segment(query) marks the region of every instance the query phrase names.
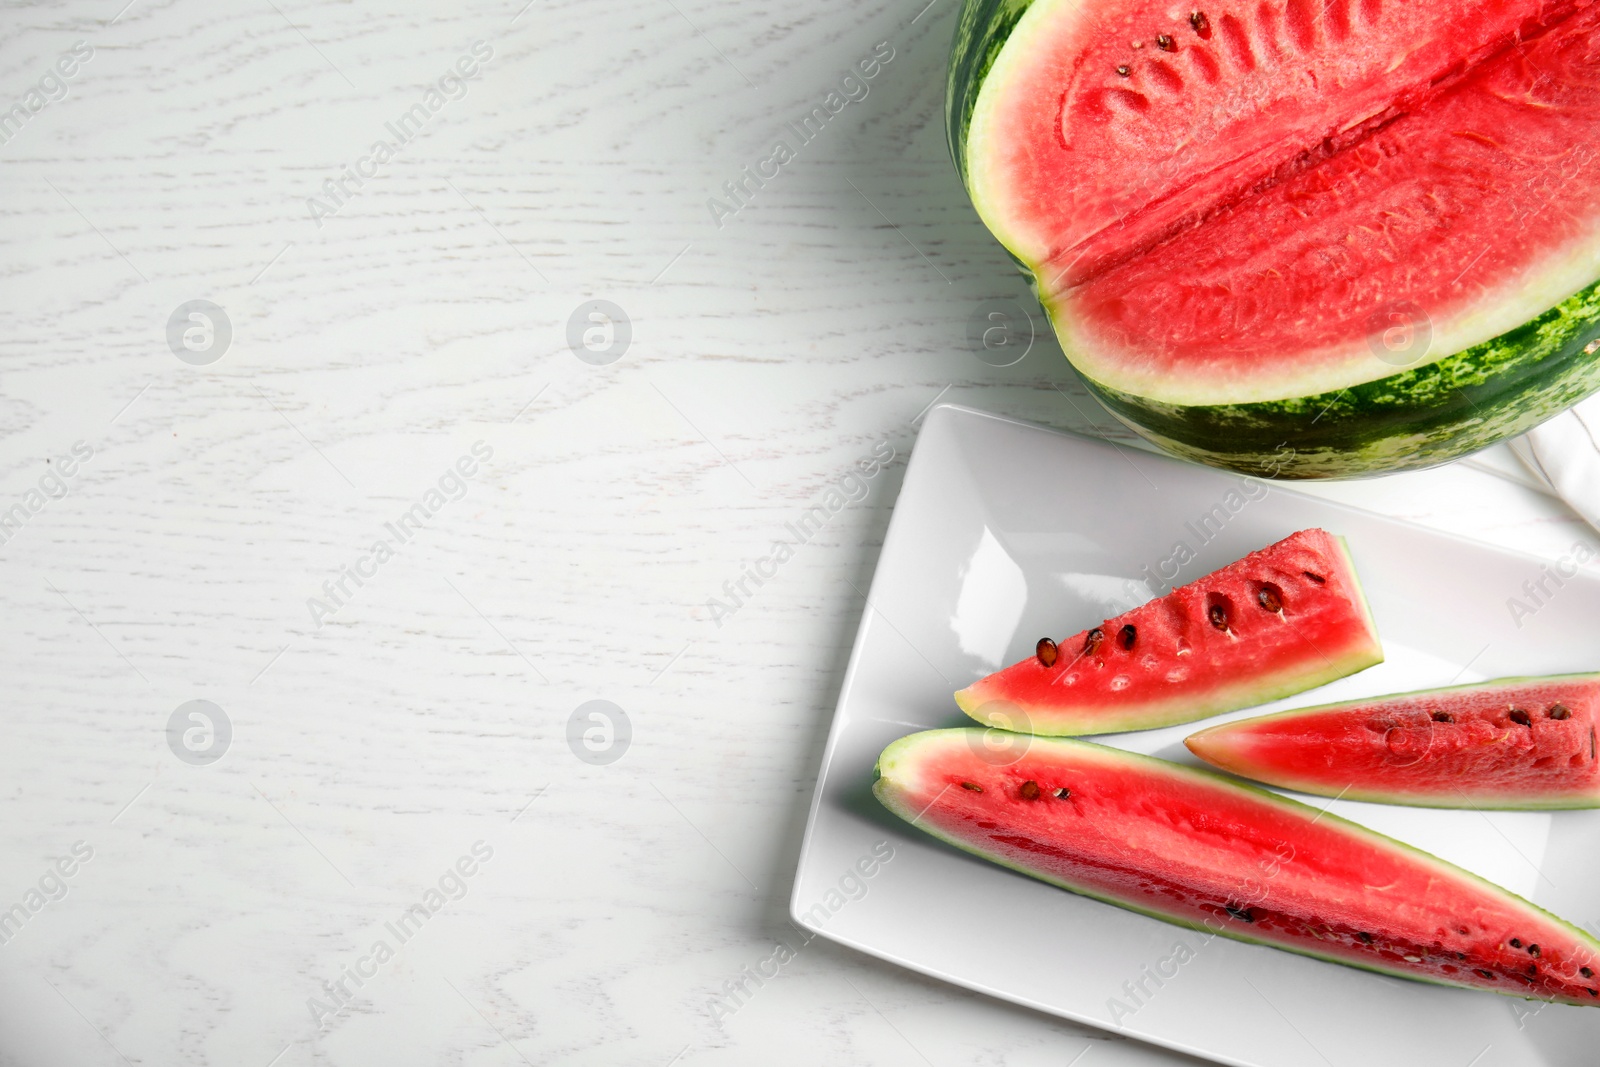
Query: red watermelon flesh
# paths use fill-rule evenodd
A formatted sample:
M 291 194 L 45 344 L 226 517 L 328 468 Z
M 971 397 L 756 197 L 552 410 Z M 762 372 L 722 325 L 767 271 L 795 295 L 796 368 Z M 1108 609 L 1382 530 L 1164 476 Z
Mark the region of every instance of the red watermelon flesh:
M 1382 661 L 1382 649 L 1343 540 L 1317 528 L 1298 532 L 1150 602 L 1059 642 L 1053 658 L 1045 651 L 988 676 L 954 695 L 962 710 L 984 725 L 1045 735 L 1108 733 L 1172 725 L 1274 700 L 1334 680 Z
M 1600 183 L 1591 178 L 1600 144 L 1600 7 L 1587 0 L 1464 0 L 1442 7 L 1394 0 L 1298 0 L 1163 8 L 1146 0 L 1106 0 L 1057 13 L 1065 1 L 1037 0 L 1028 25 L 1035 38 L 996 68 L 972 123 L 973 195 L 990 226 L 1036 273 L 1080 370 L 1118 390 L 1176 403 L 1245 403 L 1336 389 L 1393 371 L 1371 355 L 1373 327 L 1400 308 L 1429 321 L 1436 353 L 1452 353 L 1500 335 L 1593 281 L 1600 263 Z
M 1433 856 L 1311 807 L 1196 769 L 1081 741 L 1016 736 L 1010 749 L 988 748 L 989 732 L 970 728 L 916 733 L 890 745 L 879 758 L 874 794 L 898 816 L 953 845 L 1059 887 L 1182 925 L 1406 978 L 1576 1004 L 1600 1004 L 1600 944 L 1578 929 L 1497 886 Z
M 1532 809 L 1600 807 L 1600 762 L 1596 755 L 1597 716 L 1600 712 L 1600 674 L 1582 674 L 1539 678 L 1518 678 L 1291 711 L 1228 723 L 1195 733 L 1184 742 L 1195 755 L 1224 770 L 1295 791 L 1352 799 L 1423 806 Z

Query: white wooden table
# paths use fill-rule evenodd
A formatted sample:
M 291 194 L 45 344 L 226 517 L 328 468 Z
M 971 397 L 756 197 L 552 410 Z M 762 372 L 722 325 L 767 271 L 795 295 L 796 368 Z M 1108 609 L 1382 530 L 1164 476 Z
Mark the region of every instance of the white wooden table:
M 918 978 L 816 941 L 730 1020 L 709 1009 L 724 984 L 769 955 L 780 931 L 804 815 L 849 646 L 919 414 L 938 396 L 1064 427 L 1107 427 L 1046 336 L 1014 367 L 987 366 L 967 346 L 967 319 L 984 299 L 1022 299 L 1023 286 L 965 203 L 942 141 L 942 71 L 956 0 L 711 3 L 707 0 L 552 0 L 407 4 L 80 2 L 8 8 L 0 16 L 0 128 L 0 484 L 5 745 L 0 746 L 0 910 L 0 994 L 0 1064 L 938 1064 L 1155 1064 L 1178 1058 Z M 1460 466 L 1320 492 L 1473 536 L 1558 557 L 1581 531 L 1572 514 L 1520 485 Z M 900 458 L 720 627 L 708 605 L 823 490 L 884 439 Z M 632 738 L 620 732 L 569 743 L 569 718 L 594 699 L 624 710 Z M 573 349 L 568 319 L 597 299 L 623 309 L 632 337 L 580 316 Z

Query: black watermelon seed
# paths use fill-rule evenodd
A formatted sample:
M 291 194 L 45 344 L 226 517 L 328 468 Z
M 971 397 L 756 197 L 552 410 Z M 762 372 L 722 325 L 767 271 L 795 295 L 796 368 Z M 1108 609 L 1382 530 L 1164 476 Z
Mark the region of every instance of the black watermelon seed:
M 1104 639 L 1104 632 L 1102 628 L 1096 627 L 1087 632 L 1082 655 L 1092 655 L 1097 652 Z
M 1039 798 L 1041 792 L 1039 787 L 1036 782 L 1029 780 L 1023 783 L 1019 790 L 1020 796 L 1025 800 L 1031 801 Z
M 1564 704 L 1556 703 L 1548 709 L 1547 714 L 1550 719 L 1557 720 L 1565 720 L 1570 718 L 1571 714 L 1570 710 Z
M 1225 905 L 1225 910 L 1234 918 L 1247 923 L 1252 923 L 1254 919 L 1249 908 L 1235 908 L 1230 905 Z
M 1282 599 L 1276 588 L 1270 585 L 1263 585 L 1257 594 L 1257 600 L 1261 607 L 1270 612 L 1276 613 L 1282 610 Z
M 1036 655 L 1040 663 L 1046 668 L 1050 668 L 1056 663 L 1058 656 L 1058 646 L 1049 636 L 1039 639 L 1036 645 Z
M 1520 939 L 1514 937 L 1510 939 L 1509 944 L 1514 948 L 1521 948 L 1522 946 Z
M 1212 626 L 1219 630 L 1225 631 L 1229 629 L 1229 623 L 1226 608 L 1221 604 L 1213 604 L 1208 610 L 1208 618 Z
M 1485 969 L 1475 969 L 1475 973 L 1476 973 L 1486 979 L 1494 980 L 1495 976 L 1494 973 Z
M 1071 795 L 1070 789 L 1066 787 L 1059 787 L 1054 794 L 1058 799 L 1069 799 Z
M 1358 932 L 1356 936 L 1365 944 L 1371 944 L 1375 938 L 1370 933 L 1362 932 Z
M 1530 944 L 1527 949 L 1528 954 L 1533 957 L 1538 958 L 1541 954 L 1539 944 Z
M 1586 988 L 1585 991 L 1592 997 L 1600 997 L 1600 991 L 1590 988 Z
M 974 792 L 981 793 L 984 791 L 981 785 L 973 782 L 964 781 L 961 784 L 963 788 Z
M 1431 714 L 1432 721 L 1443 723 L 1454 723 L 1454 718 L 1448 712 L 1436 711 Z
M 1596 742 L 1595 729 L 1591 727 L 1590 739 L 1591 741 L 1591 760 L 1596 759 Z
M 1174 40 L 1170 35 L 1164 34 L 1160 34 L 1156 39 L 1157 46 L 1164 51 L 1171 52 L 1177 51 L 1177 47 Z
M 1190 24 L 1194 31 L 1203 38 L 1210 38 L 1210 32 L 1209 21 L 1204 13 L 1200 11 L 1195 11 L 1190 14 L 1189 19 Z
M 1313 572 L 1303 570 L 1302 575 L 1317 584 L 1325 584 L 1326 578 Z
M 1580 967 L 1580 974 L 1584 977 L 1593 977 L 1593 970 L 1586 966 Z
M 1511 721 L 1520 725 L 1527 726 L 1531 726 L 1531 720 L 1527 711 L 1519 708 L 1512 708 L 1509 712 L 1509 717 Z
M 1120 65 L 1116 67 L 1116 73 L 1122 77 L 1129 77 L 1131 73 L 1131 68 L 1126 65 Z
M 1124 650 L 1131 650 L 1135 642 L 1137 635 L 1137 630 L 1132 624 L 1122 626 L 1118 638 L 1119 643 Z
M 1465 960 L 1467 955 L 1463 952 L 1456 952 L 1455 955 L 1458 960 Z

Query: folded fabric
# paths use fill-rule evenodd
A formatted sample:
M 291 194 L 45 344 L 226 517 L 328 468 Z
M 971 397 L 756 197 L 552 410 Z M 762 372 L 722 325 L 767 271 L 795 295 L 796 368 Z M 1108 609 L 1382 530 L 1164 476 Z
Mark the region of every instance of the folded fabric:
M 1533 474 L 1545 483 L 1577 513 L 1593 526 L 1600 530 L 1600 394 L 1552 418 L 1510 443 L 1512 449 Z

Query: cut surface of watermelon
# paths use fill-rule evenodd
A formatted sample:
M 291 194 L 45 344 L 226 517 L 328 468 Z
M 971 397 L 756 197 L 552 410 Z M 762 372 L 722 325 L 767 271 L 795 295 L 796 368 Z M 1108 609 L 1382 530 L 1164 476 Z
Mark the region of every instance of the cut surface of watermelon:
M 1449 4 L 1370 0 L 1290 0 L 1174 6 L 1140 0 L 967 0 L 952 57 L 948 100 L 951 143 L 978 214 L 1031 275 L 1068 357 L 1112 412 L 1173 452 L 1246 470 L 1313 477 L 1423 465 L 1524 429 L 1600 385 L 1600 180 L 1600 6 L 1589 0 L 1462 0 Z M 1294 450 L 1272 470 L 1266 459 L 1281 442 Z
M 1575 1004 L 1600 1004 L 1600 944 L 1580 930 L 1499 887 L 1431 855 L 1308 806 L 1195 769 L 1081 741 L 1020 736 L 1000 759 L 980 729 L 968 728 L 917 733 L 888 745 L 879 759 L 874 793 L 896 815 L 957 847 L 1057 886 L 1174 923 L 1401 977 Z
M 1600 807 L 1600 767 L 1596 747 L 1597 716 L 1600 712 L 1600 673 L 1534 678 L 1517 678 L 1295 710 L 1223 724 L 1191 735 L 1184 743 L 1196 756 L 1226 771 L 1300 792 L 1368 801 L 1438 807 L 1551 809 Z
M 1401 298 L 1425 311 L 1438 354 L 1454 353 L 1512 329 L 1600 278 L 1600 184 L 1589 175 L 1600 143 L 1600 7 L 1509 0 L 1465 0 L 1443 14 L 1438 5 L 1390 0 L 1302 0 L 1205 10 L 1205 27 L 1148 0 L 1038 0 L 1030 14 L 1031 48 L 1010 50 L 997 62 L 971 128 L 973 190 L 996 234 L 1023 259 L 1041 267 L 1045 298 L 1071 307 L 1069 337 L 1086 373 L 1111 387 L 1169 401 L 1216 403 L 1264 400 L 1352 385 L 1392 372 L 1369 348 L 1372 316 Z
M 1382 661 L 1382 651 L 1352 563 L 1342 541 L 1322 529 L 1302 530 L 1148 603 L 1059 642 L 1053 657 L 1036 655 L 983 678 L 954 696 L 963 711 L 984 725 L 1046 735 L 1106 733 L 1166 726 L 1270 701 L 1334 680 Z

